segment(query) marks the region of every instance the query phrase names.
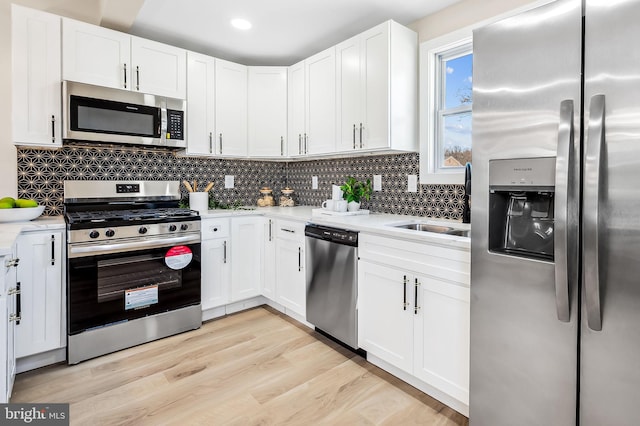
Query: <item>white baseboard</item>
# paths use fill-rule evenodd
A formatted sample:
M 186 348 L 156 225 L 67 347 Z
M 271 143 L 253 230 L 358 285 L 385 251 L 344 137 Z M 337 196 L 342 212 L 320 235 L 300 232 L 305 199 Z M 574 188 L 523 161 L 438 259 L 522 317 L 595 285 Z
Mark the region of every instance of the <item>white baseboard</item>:
M 16 359 L 16 373 L 20 373 L 57 363 L 66 361 L 66 347 L 61 348 L 50 351 Z
M 388 372 L 412 386 L 441 402 L 451 408 L 468 417 L 469 415 L 469 406 L 422 381 L 400 369 L 375 356 L 370 353 L 367 353 L 367 361 L 375 365 Z

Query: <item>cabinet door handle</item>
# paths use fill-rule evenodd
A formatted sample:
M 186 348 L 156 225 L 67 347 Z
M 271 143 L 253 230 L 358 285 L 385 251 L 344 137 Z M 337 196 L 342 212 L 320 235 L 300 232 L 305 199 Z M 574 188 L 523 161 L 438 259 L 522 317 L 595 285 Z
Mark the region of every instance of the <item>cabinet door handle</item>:
M 298 270 L 300 272 L 302 268 L 301 261 L 301 254 L 302 250 L 299 246 L 298 251 L 298 261 L 299 265 Z
M 124 63 L 124 87 L 126 90 L 127 86 L 127 65 L 128 64 Z
M 285 229 L 287 228 L 281 228 L 282 231 L 290 233 L 295 233 L 295 230 Z
M 53 114 L 51 117 L 51 123 L 52 139 L 52 143 L 54 143 L 56 142 L 55 137 L 55 117 Z
M 223 147 L 223 135 L 221 132 L 219 135 L 220 154 L 222 155 Z
M 304 137 L 304 154 L 307 154 L 308 152 L 308 136 L 305 132 Z
M 299 134 L 299 155 L 303 154 L 302 153 L 302 134 Z
M 356 124 L 354 124 L 353 127 L 353 149 L 356 149 Z
M 420 283 L 416 277 L 415 280 L 415 294 L 414 309 L 414 313 L 417 314 L 420 308 L 418 305 L 418 297 L 419 287 Z
M 223 263 L 226 264 L 227 262 L 227 241 L 224 241 L 223 244 Z
M 272 240 L 272 221 L 273 220 L 269 219 L 269 242 L 273 241 Z
M 361 150 L 363 147 L 363 127 L 362 123 L 360 123 L 359 133 L 360 145 Z
M 16 286 L 16 308 L 15 321 L 16 325 L 19 325 L 21 320 L 21 283 L 17 281 Z
M 284 139 L 281 135 L 281 156 L 284 156 Z
M 5 267 L 9 268 L 10 267 L 17 267 L 19 263 L 20 259 L 19 258 L 16 258 L 12 259 L 5 261 Z
M 403 282 L 404 286 L 404 291 L 403 306 L 403 310 L 407 311 L 406 310 L 408 305 L 407 300 L 407 277 L 405 274 L 404 276 Z M 354 126 L 355 128 L 355 125 Z
M 210 153 L 213 153 L 213 139 L 212 132 L 210 132 L 209 135 L 210 149 Z
M 55 235 L 51 235 L 51 265 L 55 265 L 56 260 L 55 257 Z
M 136 66 L 136 90 L 139 91 L 139 81 L 140 83 L 139 74 L 139 66 Z

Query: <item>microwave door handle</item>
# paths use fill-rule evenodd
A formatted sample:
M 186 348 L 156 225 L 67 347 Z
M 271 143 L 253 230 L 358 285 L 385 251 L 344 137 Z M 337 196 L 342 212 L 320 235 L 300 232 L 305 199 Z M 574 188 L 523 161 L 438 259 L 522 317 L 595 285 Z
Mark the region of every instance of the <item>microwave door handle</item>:
M 602 158 L 601 154 L 605 141 L 605 96 L 600 94 L 592 97 L 591 101 L 585 153 L 585 158 L 583 190 L 583 278 L 585 283 L 587 320 L 588 327 L 596 332 L 602 330 L 602 317 L 600 293 L 600 255 L 599 251 L 600 199 L 601 195 L 600 188 L 602 177 Z
M 160 139 L 164 141 L 166 139 L 167 131 L 167 109 L 163 107 L 161 108 L 160 109 L 160 122 L 161 126 L 160 131 Z
M 556 178 L 554 217 L 555 221 L 554 237 L 555 253 L 554 259 L 555 263 L 555 287 L 557 316 L 559 321 L 570 322 L 570 287 L 571 283 L 577 282 L 577 277 L 573 275 L 576 270 L 576 260 L 574 254 L 577 247 L 577 233 L 576 225 L 577 200 L 575 194 L 575 160 L 574 137 L 574 100 L 562 100 L 560 107 L 560 118 L 558 128 L 558 138 L 556 164 Z

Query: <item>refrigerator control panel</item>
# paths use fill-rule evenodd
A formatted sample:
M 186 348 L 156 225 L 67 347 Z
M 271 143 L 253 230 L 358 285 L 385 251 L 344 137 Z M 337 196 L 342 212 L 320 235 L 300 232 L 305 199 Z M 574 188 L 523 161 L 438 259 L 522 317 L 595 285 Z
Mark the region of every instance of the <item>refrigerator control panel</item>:
M 556 157 L 544 157 L 542 158 L 507 159 L 501 160 L 491 160 L 489 163 L 489 185 L 491 189 L 496 187 L 531 186 L 545 188 L 553 188 L 555 184 Z

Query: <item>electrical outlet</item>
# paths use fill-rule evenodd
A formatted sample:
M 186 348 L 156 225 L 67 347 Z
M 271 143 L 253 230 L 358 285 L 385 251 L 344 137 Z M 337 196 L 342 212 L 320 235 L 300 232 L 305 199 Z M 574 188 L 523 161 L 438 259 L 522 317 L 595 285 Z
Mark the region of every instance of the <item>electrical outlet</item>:
M 380 175 L 374 175 L 373 178 L 373 190 L 376 191 L 381 191 L 382 189 L 382 176 Z
M 408 175 L 408 192 L 417 192 L 417 175 Z
M 234 175 L 225 175 L 225 189 L 233 189 L 234 187 Z
M 317 190 L 318 188 L 318 177 L 316 176 L 312 176 L 312 188 L 313 190 Z

